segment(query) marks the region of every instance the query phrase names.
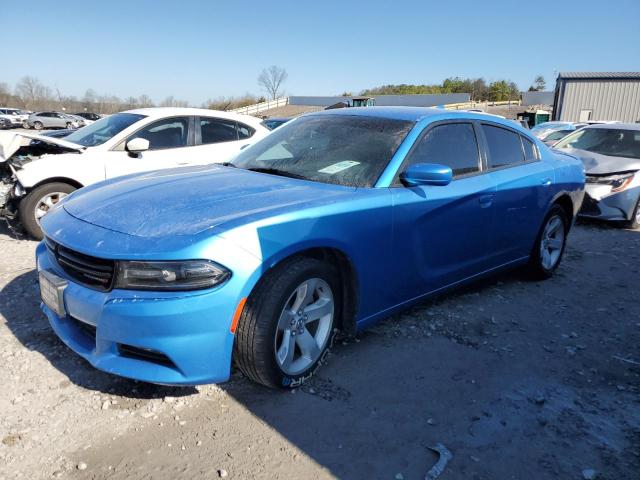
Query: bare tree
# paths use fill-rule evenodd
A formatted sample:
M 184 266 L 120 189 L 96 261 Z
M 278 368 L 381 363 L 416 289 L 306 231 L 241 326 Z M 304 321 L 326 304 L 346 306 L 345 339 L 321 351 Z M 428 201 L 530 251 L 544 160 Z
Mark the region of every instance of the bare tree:
M 154 105 L 153 101 L 148 95 L 144 94 L 138 98 L 138 103 L 140 107 L 153 107 Z
M 160 106 L 165 107 L 185 107 L 189 106 L 187 101 L 175 99 L 173 96 L 167 96 L 160 104 Z
M 4 82 L 0 82 L 0 105 L 3 106 L 8 106 L 12 98 L 11 92 L 8 84 Z
M 281 87 L 286 80 L 288 75 L 285 69 L 272 64 L 270 67 L 263 69 L 258 78 L 258 83 L 266 92 L 271 99 L 275 99 L 282 94 Z
M 24 103 L 25 107 L 30 108 L 40 106 L 44 104 L 50 104 L 52 100 L 52 97 L 50 88 L 43 85 L 36 77 L 26 76 L 20 80 L 16 86 L 16 95 L 20 97 Z

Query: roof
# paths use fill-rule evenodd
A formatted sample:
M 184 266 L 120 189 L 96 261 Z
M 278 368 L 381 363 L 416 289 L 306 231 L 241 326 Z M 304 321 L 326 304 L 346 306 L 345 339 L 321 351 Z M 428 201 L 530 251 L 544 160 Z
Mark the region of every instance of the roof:
M 214 116 L 220 118 L 230 119 L 246 123 L 260 123 L 261 120 L 249 115 L 243 115 L 232 112 L 221 111 L 208 109 L 185 107 L 149 107 L 129 110 L 121 113 L 130 113 L 143 115 L 154 118 L 162 118 L 172 116 L 189 115 L 194 116 L 198 115 L 207 116 Z
M 640 79 L 640 72 L 560 72 L 558 78 L 567 79 Z
M 640 124 L 636 123 L 606 123 L 604 124 L 597 124 L 589 125 L 584 128 L 593 129 L 604 129 L 625 130 L 633 130 L 640 131 Z
M 447 110 L 429 107 L 399 107 L 355 107 L 340 109 L 324 110 L 320 112 L 312 113 L 309 115 L 339 115 L 362 116 L 367 116 L 400 120 L 412 121 L 416 122 L 423 118 L 428 116 L 455 112 Z
M 335 115 L 364 116 L 416 122 L 429 117 L 453 118 L 486 119 L 488 118 L 499 123 L 506 122 L 511 126 L 513 122 L 502 116 L 484 112 L 475 112 L 463 110 L 450 110 L 442 108 L 430 107 L 408 107 L 398 106 L 396 107 L 377 106 L 373 107 L 356 107 L 327 110 L 306 114 L 308 115 Z

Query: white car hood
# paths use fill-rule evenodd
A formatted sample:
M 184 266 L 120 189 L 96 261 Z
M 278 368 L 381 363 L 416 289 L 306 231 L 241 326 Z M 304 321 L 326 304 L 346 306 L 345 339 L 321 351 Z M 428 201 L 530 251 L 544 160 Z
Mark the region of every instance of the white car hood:
M 8 132 L 0 132 L 0 162 L 3 162 L 10 158 L 21 146 L 27 146 L 33 140 L 37 140 L 46 143 L 59 146 L 71 150 L 80 152 L 84 151 L 86 147 L 62 139 L 23 132 L 18 133 Z

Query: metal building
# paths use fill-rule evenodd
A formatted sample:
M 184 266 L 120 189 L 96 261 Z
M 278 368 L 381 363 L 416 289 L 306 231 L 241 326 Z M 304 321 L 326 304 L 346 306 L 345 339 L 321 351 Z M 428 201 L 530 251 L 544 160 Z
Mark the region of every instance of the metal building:
M 640 122 L 640 72 L 565 72 L 558 75 L 554 97 L 553 120 L 580 122 L 591 120 L 614 120 L 626 122 Z

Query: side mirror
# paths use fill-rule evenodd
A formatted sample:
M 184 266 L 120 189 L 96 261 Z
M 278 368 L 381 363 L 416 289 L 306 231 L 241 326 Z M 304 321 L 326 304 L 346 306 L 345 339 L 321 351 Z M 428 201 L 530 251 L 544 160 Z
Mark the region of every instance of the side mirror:
M 400 174 L 400 179 L 404 185 L 411 187 L 415 186 L 424 185 L 444 186 L 449 184 L 452 181 L 453 173 L 451 168 L 447 166 L 439 164 L 423 163 L 418 163 L 409 166 L 405 171 Z
M 127 142 L 125 147 L 128 152 L 136 154 L 148 150 L 150 145 L 148 139 L 137 137 Z

